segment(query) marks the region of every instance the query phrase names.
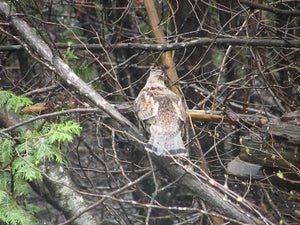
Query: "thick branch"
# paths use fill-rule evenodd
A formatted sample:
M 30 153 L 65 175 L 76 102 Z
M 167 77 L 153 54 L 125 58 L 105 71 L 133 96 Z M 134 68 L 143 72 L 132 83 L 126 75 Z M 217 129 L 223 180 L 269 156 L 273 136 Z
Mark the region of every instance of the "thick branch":
M 202 46 L 206 46 L 212 44 L 221 46 L 225 47 L 230 45 L 237 46 L 243 46 L 266 47 L 295 47 L 300 48 L 300 40 L 281 40 L 267 39 L 247 38 L 239 37 L 237 38 L 218 38 L 214 39 L 210 38 L 200 38 L 185 42 L 172 43 L 164 44 L 138 44 L 128 43 L 118 44 L 114 46 L 117 48 L 123 48 L 138 49 L 156 51 L 164 51 L 177 50 L 189 47 Z
M 224 113 L 220 111 L 216 111 L 198 110 L 187 110 L 187 118 L 192 118 L 192 120 L 205 122 L 228 123 L 232 124 L 237 123 L 244 122 L 250 125 L 260 126 L 266 124 L 269 120 L 265 117 L 255 114 L 251 115 L 245 114 L 240 114 L 224 115 Z
M 208 182 L 208 180 L 202 179 L 196 176 L 193 176 L 194 172 L 187 173 L 178 165 L 173 163 L 170 159 L 166 158 L 162 158 L 157 156 L 153 156 L 161 170 L 168 174 L 171 178 L 176 179 L 182 177 L 179 181 L 181 185 L 190 190 L 194 195 L 198 196 L 205 202 L 214 210 L 218 212 L 223 215 L 236 219 L 238 221 L 242 221 L 248 224 L 263 224 L 260 220 L 253 216 L 248 214 L 239 207 L 233 204 L 229 201 L 225 200 L 225 196 L 215 190 Z

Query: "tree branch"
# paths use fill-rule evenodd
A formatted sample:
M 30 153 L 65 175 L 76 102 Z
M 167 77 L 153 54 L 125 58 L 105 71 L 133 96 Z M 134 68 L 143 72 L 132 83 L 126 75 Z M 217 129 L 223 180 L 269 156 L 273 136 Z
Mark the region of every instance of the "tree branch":
M 225 47 L 230 45 L 235 46 L 246 46 L 261 47 L 265 47 L 294 48 L 292 47 L 299 48 L 300 46 L 300 40 L 291 39 L 281 40 L 277 39 L 261 38 L 247 38 L 243 37 L 229 38 L 217 38 L 216 39 L 212 38 L 199 38 L 187 41 L 172 43 L 157 44 L 151 43 L 147 44 L 139 43 L 119 43 L 114 45 L 114 49 L 133 49 L 149 51 L 170 51 L 199 46 L 215 45 Z M 87 48 L 91 50 L 103 51 L 103 47 L 102 47 L 97 44 L 87 44 L 84 46 L 81 44 L 73 44 L 57 43 L 56 46 L 63 49 L 69 48 L 74 49 L 83 49 L 83 50 Z M 5 46 L 0 46 L 0 51 L 10 51 L 21 50 L 24 48 L 20 45 L 11 45 L 7 46 L 3 45 Z
M 296 16 L 296 17 L 300 16 L 300 10 L 285 10 L 272 7 L 270 7 L 266 5 L 261 4 L 251 1 L 252 2 L 245 0 L 239 0 L 239 2 L 250 7 L 252 9 L 259 9 L 271 12 L 277 14 L 279 14 L 291 16 Z

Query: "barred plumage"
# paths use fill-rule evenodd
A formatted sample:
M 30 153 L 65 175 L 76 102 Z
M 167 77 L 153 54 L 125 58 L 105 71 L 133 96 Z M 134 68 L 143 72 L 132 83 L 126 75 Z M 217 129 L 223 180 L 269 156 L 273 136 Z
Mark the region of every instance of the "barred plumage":
M 161 156 L 169 156 L 169 154 L 176 156 L 187 156 L 187 151 L 184 145 L 181 135 L 181 131 L 186 119 L 186 113 L 180 97 L 167 88 L 164 82 L 164 72 L 158 67 L 151 67 L 150 75 L 145 86 L 140 92 L 135 101 L 135 106 L 137 114 L 140 120 L 144 122 L 149 126 L 150 138 L 146 146 L 146 150 Z

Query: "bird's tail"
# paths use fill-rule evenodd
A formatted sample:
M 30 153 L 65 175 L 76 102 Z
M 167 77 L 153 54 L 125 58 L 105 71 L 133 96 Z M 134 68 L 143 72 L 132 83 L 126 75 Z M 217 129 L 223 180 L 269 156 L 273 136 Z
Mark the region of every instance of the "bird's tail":
M 171 136 L 161 135 L 157 135 L 151 134 L 151 136 L 146 146 L 146 150 L 150 152 L 153 152 L 158 155 L 163 156 L 171 156 L 169 155 L 178 156 L 185 156 L 189 155 L 184 145 L 180 132 L 177 132 L 177 133 Z

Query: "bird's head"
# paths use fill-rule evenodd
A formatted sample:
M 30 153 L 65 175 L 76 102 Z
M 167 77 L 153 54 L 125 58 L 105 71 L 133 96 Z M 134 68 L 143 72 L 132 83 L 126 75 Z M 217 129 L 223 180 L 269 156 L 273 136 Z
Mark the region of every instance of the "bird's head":
M 149 77 L 147 81 L 147 86 L 154 87 L 165 87 L 165 81 L 164 83 L 165 78 L 165 74 L 161 67 L 156 66 L 152 66 L 150 69 L 150 72 Z

